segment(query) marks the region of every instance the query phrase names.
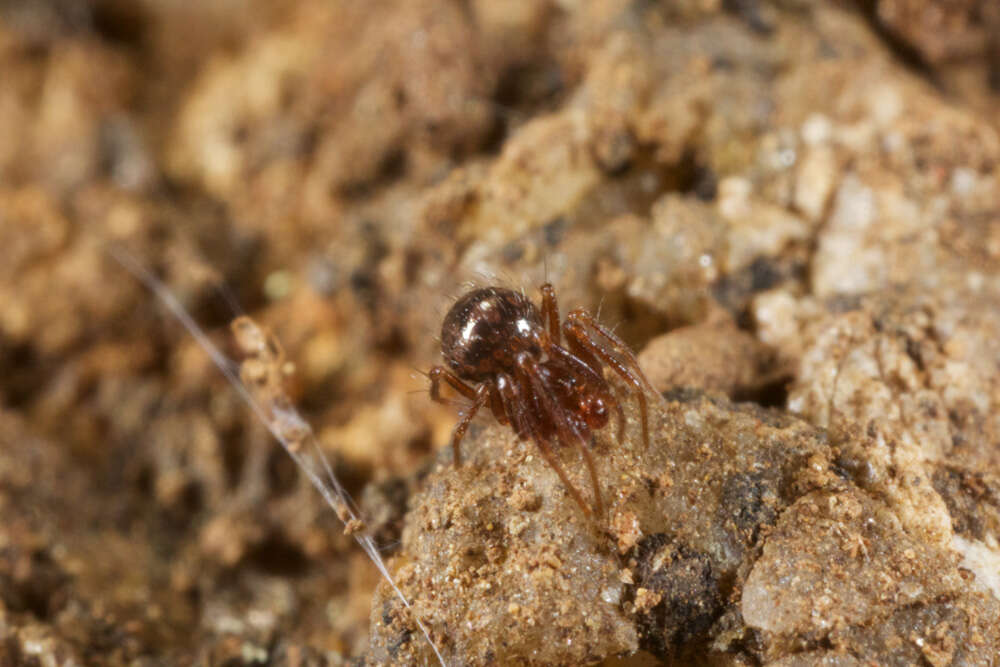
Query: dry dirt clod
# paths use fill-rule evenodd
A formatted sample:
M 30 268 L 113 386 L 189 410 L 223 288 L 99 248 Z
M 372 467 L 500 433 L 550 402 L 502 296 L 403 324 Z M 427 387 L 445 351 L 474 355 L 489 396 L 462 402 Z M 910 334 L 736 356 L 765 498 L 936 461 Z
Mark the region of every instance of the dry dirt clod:
M 453 664 L 760 665 L 979 665 L 997 663 L 1000 554 L 1000 6 L 995 0 L 674 0 L 465 0 L 231 0 L 201 3 L 104 0 L 16 0 L 0 8 L 0 663 L 132 665 L 143 663 L 433 664 L 413 621 L 424 617 Z M 597 437 L 592 445 L 607 511 L 600 523 L 585 519 L 532 446 L 483 421 L 471 423 L 466 467 L 454 471 L 443 452 L 456 418 L 454 406 L 433 405 L 414 370 L 438 363 L 441 318 L 468 281 L 529 290 L 547 279 L 557 288 L 563 308 L 585 308 L 629 344 L 667 402 L 655 409 L 655 443 L 643 452 L 630 406 L 627 447 Z M 366 528 L 415 604 L 413 615 L 398 608 L 370 561 L 203 353 L 107 255 L 110 242 L 139 257 L 218 343 L 235 313 L 244 311 L 283 344 L 244 339 L 244 374 L 296 456 L 320 451 L 362 506 Z M 591 484 L 575 453 L 559 451 L 577 489 Z
M 578 664 L 641 648 L 666 658 L 684 655 L 711 642 L 713 626 L 739 598 L 743 582 L 778 521 L 803 494 L 844 488 L 848 483 L 829 471 L 829 449 L 823 434 L 804 423 L 772 411 L 736 407 L 720 397 L 691 390 L 672 393 L 654 409 L 655 443 L 645 451 L 632 435 L 624 448 L 601 439 L 595 447 L 602 482 L 613 499 L 607 523 L 586 519 L 554 474 L 539 459 L 515 458 L 513 466 L 501 453 L 531 444 L 511 442 L 510 434 L 493 425 L 470 436 L 468 464 L 459 470 L 442 464 L 426 479 L 424 489 L 412 498 L 396 570 L 406 591 L 419 602 L 415 607 L 437 636 L 445 637 L 445 655 L 465 664 L 527 662 L 533 664 Z M 371 660 L 421 661 L 421 643 L 401 640 L 411 631 L 383 612 L 375 616 Z M 518 486 L 532 486 L 541 499 L 540 508 L 527 512 L 501 500 L 511 479 Z M 391 596 L 379 596 L 376 609 L 393 608 Z M 518 515 L 525 524 L 512 533 L 504 530 Z M 674 483 L 660 486 L 655 481 L 668 470 Z M 577 465 L 572 478 L 586 477 Z M 620 555 L 619 545 L 632 545 Z
M 682 661 L 707 652 L 733 656 L 740 653 L 789 665 L 805 640 L 898 659 L 910 649 L 890 642 L 888 632 L 874 630 L 910 610 L 954 599 L 966 615 L 927 653 L 933 661 L 976 635 L 993 649 L 973 648 L 965 657 L 988 655 L 999 644 L 1000 632 L 984 629 L 979 614 L 996 614 L 1000 604 L 960 574 L 956 556 L 920 536 L 909 536 L 888 503 L 872 497 L 836 471 L 826 433 L 776 411 L 737 406 L 716 395 L 678 389 L 655 409 L 656 441 L 651 449 L 619 448 L 599 439 L 601 482 L 615 491 L 606 524 L 587 519 L 544 463 L 524 457 L 512 466 L 500 453 L 531 444 L 511 442 L 511 435 L 496 425 L 475 432 L 469 440 L 469 463 L 460 470 L 441 464 L 412 499 L 395 570 L 422 617 L 442 641 L 446 657 L 463 664 L 582 664 L 641 649 L 667 660 Z M 389 590 L 377 594 L 369 660 L 419 664 L 427 656 L 406 622 L 396 615 Z M 531 512 L 501 501 L 512 478 L 519 487 L 533 486 L 543 501 Z M 671 470 L 672 485 L 658 485 L 653 481 L 662 470 Z M 901 628 L 898 641 L 912 643 Z

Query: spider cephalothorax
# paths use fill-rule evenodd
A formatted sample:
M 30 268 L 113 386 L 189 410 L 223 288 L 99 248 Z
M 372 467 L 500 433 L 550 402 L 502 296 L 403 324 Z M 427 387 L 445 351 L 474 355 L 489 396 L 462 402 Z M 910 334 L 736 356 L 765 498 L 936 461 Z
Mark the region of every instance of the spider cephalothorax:
M 520 438 L 534 440 L 545 460 L 550 464 L 585 513 L 592 511 L 572 484 L 553 454 L 553 444 L 578 447 L 584 457 L 594 489 L 594 507 L 599 515 L 604 510 L 594 460 L 590 450 L 591 432 L 606 427 L 612 412 L 617 416 L 619 443 L 624 438 L 625 418 L 622 406 L 603 374 L 607 366 L 626 382 L 638 400 L 644 446 L 649 442 L 646 391 L 651 389 L 628 346 L 581 308 L 572 311 L 560 325 L 555 291 L 549 283 L 542 286 L 541 311 L 524 294 L 501 287 L 480 288 L 467 293 L 456 302 L 445 317 L 441 336 L 443 357 L 448 367 L 436 366 L 430 371 L 432 399 L 443 401 L 439 388 L 442 380 L 473 403 L 456 427 L 452 442 L 455 464 L 461 464 L 460 443 L 476 411 L 487 405 L 499 423 L 511 426 Z

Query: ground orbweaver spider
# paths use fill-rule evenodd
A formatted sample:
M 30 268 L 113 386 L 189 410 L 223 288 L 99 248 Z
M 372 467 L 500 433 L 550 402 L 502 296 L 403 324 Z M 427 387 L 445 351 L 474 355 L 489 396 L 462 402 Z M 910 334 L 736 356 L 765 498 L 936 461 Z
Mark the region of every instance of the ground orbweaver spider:
M 473 402 L 454 430 L 452 441 L 455 465 L 461 464 L 460 444 L 475 414 L 486 405 L 500 424 L 509 425 L 520 439 L 533 439 L 546 462 L 554 469 L 573 498 L 588 516 L 592 510 L 568 478 L 554 454 L 554 444 L 578 447 L 587 466 L 594 493 L 594 511 L 603 514 L 603 502 L 590 444 L 592 432 L 606 427 L 613 411 L 618 421 L 617 441 L 624 441 L 625 413 L 603 372 L 609 366 L 633 391 L 638 401 L 643 445 L 648 447 L 649 435 L 646 391 L 653 391 L 626 344 L 583 309 L 574 309 L 560 325 L 555 289 L 548 282 L 541 287 L 542 301 L 541 311 L 522 293 L 500 287 L 484 287 L 466 293 L 453 305 L 443 321 L 441 337 L 442 353 L 446 366 L 434 366 L 429 373 L 432 399 L 442 403 L 441 386 L 442 381 Z

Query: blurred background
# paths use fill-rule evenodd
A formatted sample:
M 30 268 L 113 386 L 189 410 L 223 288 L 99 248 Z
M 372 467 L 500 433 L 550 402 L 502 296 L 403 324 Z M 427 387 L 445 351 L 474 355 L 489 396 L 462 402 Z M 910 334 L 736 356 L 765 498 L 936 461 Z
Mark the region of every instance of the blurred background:
M 527 0 L 269 1 L 259 0 L 1 0 L 0 5 L 0 665 L 47 659 L 44 664 L 339 664 L 365 651 L 376 571 L 200 349 L 147 290 L 108 255 L 108 245 L 125 249 L 152 271 L 229 353 L 227 322 L 245 311 L 275 332 L 296 367 L 289 389 L 391 556 L 409 491 L 449 437 L 456 411 L 430 402 L 420 371 L 437 362 L 440 318 L 469 281 L 535 289 L 545 276 L 556 284 L 563 305 L 592 308 L 638 350 L 662 333 L 702 325 L 733 333 L 744 344 L 740 381 L 713 388 L 773 406 L 785 406 L 784 382 L 799 355 L 793 323 L 813 316 L 815 299 L 832 304 L 900 284 L 933 291 L 975 280 L 994 290 L 1000 253 L 997 119 L 1000 113 L 1000 5 L 990 0 L 676 0 Z

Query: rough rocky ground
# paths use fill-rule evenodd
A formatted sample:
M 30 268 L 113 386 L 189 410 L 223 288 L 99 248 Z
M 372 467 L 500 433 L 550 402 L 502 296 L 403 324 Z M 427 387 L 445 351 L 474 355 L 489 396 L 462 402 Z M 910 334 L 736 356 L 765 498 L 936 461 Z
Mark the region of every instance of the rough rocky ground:
M 451 664 L 984 665 L 1000 663 L 1000 192 L 1000 18 L 989 0 L 786 0 L 369 2 L 220 0 L 216 3 L 15 0 L 0 7 L 0 664 L 424 664 L 429 648 L 351 539 L 198 348 L 106 251 L 112 243 L 143 259 L 221 344 L 236 303 L 277 334 L 297 369 L 288 389 L 313 424 L 339 475 L 364 508 L 394 573 Z M 634 419 L 623 447 L 600 434 L 594 446 L 610 512 L 605 523 L 586 520 L 533 448 L 484 417 L 469 431 L 466 466 L 455 470 L 445 449 L 455 410 L 431 403 L 417 370 L 435 364 L 441 316 L 467 280 L 533 287 L 547 274 L 564 304 L 598 311 L 632 345 L 663 399 L 653 410 L 654 443 L 638 446 Z M 578 461 L 567 452 L 566 465 L 582 490 L 588 488 Z

